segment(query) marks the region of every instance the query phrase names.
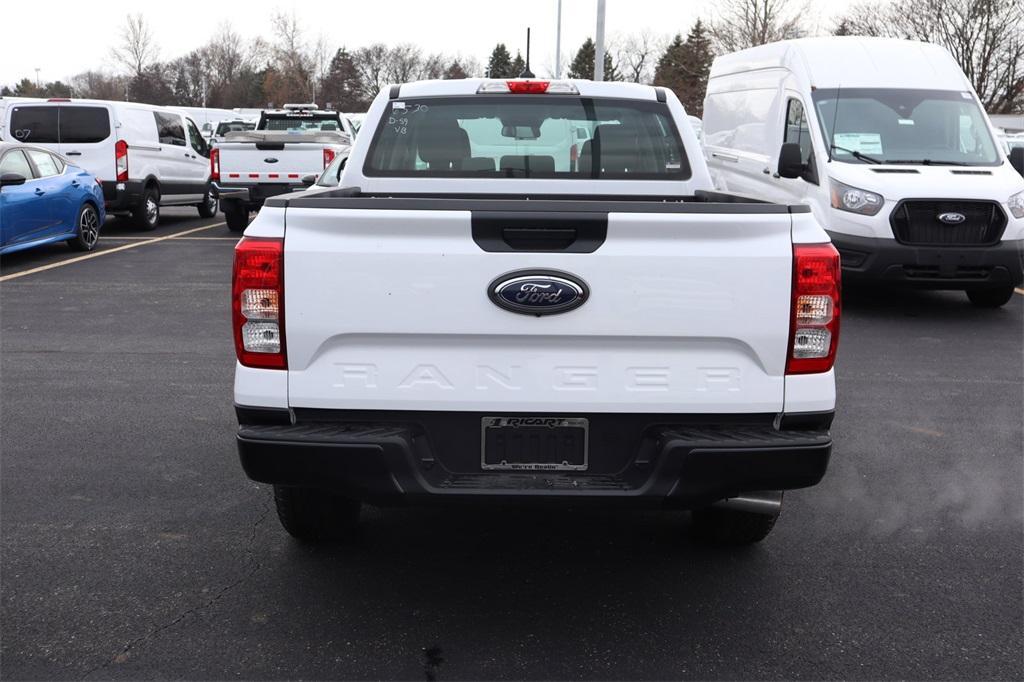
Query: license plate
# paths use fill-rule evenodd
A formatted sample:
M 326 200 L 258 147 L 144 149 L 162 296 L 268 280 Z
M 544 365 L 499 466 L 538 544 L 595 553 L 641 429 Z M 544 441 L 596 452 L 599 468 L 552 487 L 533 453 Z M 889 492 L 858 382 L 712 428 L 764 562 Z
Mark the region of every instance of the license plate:
M 588 419 L 582 418 L 535 417 L 483 417 L 482 422 L 481 446 L 482 450 L 481 462 L 483 470 L 523 470 L 574 471 L 586 470 L 588 466 Z

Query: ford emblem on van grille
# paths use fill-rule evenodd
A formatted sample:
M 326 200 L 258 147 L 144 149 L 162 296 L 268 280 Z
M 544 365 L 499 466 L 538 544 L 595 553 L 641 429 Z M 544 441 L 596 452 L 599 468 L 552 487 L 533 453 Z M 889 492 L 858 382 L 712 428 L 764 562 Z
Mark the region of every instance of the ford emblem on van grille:
M 587 285 L 577 277 L 564 272 L 547 270 L 523 270 L 505 274 L 492 282 L 489 288 L 489 297 L 496 305 L 515 313 L 540 316 L 561 313 L 577 308 L 587 300 L 589 293 Z
M 967 218 L 964 214 L 957 212 L 945 212 L 937 216 L 938 220 L 946 224 L 954 225 L 963 223 Z

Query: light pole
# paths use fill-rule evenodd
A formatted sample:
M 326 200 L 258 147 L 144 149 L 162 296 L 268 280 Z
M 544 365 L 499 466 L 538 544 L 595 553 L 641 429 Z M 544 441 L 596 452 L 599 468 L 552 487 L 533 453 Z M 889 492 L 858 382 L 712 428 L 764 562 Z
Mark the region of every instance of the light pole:
M 41 87 L 40 84 L 40 68 L 36 67 L 38 68 L 35 68 L 36 76 L 36 86 L 38 90 Z
M 605 24 L 605 0 L 597 0 L 597 18 L 596 37 L 595 54 L 594 77 L 595 81 L 604 81 L 604 62 L 605 48 L 604 44 Z
M 555 68 L 555 79 L 561 79 L 561 63 L 560 56 L 561 34 L 562 1 L 563 0 L 557 0 L 557 7 L 556 34 L 556 52 L 555 57 L 556 61 Z

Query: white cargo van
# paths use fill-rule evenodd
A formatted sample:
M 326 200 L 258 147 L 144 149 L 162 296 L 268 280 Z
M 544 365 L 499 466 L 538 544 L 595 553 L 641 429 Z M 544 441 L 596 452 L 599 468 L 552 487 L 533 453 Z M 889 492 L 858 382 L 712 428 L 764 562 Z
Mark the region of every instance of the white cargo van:
M 704 145 L 716 189 L 780 203 L 809 205 L 841 254 L 844 277 L 849 281 L 860 278 L 932 288 L 964 290 L 974 304 L 993 307 L 1007 303 L 1022 280 L 1022 247 L 1024 232 L 1024 150 L 1008 160 L 995 141 L 994 130 L 967 78 L 945 48 L 924 43 L 880 38 L 830 37 L 777 42 L 716 58 L 712 66 L 704 108 Z
M 4 127 L 11 140 L 40 146 L 62 154 L 101 180 L 108 213 L 130 213 L 139 227 L 152 230 L 158 226 L 161 205 L 195 205 L 202 217 L 212 217 L 216 211 L 216 201 L 211 197 L 209 183 L 209 147 L 195 123 L 180 111 L 136 103 L 93 100 L 52 99 L 12 104 L 5 112 Z

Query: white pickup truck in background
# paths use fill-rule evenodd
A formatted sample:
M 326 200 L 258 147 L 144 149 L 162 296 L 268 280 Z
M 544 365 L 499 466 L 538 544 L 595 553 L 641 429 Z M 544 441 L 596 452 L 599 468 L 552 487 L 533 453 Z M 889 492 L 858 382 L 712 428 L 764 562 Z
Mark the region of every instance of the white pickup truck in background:
M 351 530 L 363 501 L 376 504 L 472 501 L 630 504 L 693 510 L 691 529 L 699 536 L 726 543 L 755 543 L 769 533 L 781 508 L 782 491 L 817 484 L 830 457 L 840 306 L 839 257 L 807 207 L 762 203 L 714 192 L 697 139 L 676 96 L 666 89 L 605 82 L 466 79 L 394 85 L 375 98 L 344 173 L 344 188 L 317 188 L 269 200 L 236 247 L 233 281 L 233 324 L 237 355 L 235 394 L 240 459 L 249 478 L 274 485 L 278 516 L 289 533 L 306 541 L 338 537 Z
M 259 209 L 267 198 L 304 188 L 303 177 L 319 174 L 338 156 L 347 156 L 354 138 L 351 121 L 336 112 L 318 110 L 315 105 L 286 105 L 283 110 L 263 111 L 254 131 L 228 132 L 211 151 L 211 179 L 214 195 L 218 198 L 228 226 L 232 231 L 243 231 L 248 223 L 250 211 Z

